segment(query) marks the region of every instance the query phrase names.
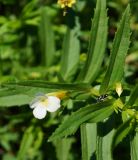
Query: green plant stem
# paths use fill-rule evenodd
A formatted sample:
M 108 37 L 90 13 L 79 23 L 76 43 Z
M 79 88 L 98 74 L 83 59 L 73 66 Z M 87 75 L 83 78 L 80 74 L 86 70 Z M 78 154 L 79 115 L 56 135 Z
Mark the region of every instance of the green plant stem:
M 131 154 L 131 160 L 138 160 L 138 132 L 135 132 L 137 133 L 133 136 L 135 137 L 131 136 L 130 138 L 130 142 Z
M 104 136 L 98 136 L 97 138 L 97 142 L 96 157 L 97 159 L 95 160 L 112 160 L 112 148 L 111 150 L 112 139 L 114 134 L 114 130 L 110 131 L 109 133 Z
M 96 123 L 85 123 L 83 124 L 82 124 L 80 128 L 81 130 L 81 138 L 82 154 L 82 160 L 89 160 L 93 157 L 95 156 L 96 146 L 96 141 L 97 131 L 97 127 Z

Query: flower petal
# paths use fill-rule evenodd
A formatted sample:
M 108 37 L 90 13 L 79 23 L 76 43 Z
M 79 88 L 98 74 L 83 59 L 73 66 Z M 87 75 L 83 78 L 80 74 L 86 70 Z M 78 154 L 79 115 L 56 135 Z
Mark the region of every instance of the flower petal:
M 39 106 L 39 104 L 42 100 L 43 99 L 47 99 L 48 97 L 48 96 L 42 93 L 41 92 L 41 96 L 40 94 L 35 97 L 30 103 L 29 105 L 31 109 L 32 107 L 32 109 L 35 108 L 38 104 Z
M 48 96 L 48 103 L 46 109 L 46 110 L 50 112 L 54 112 L 60 108 L 60 99 L 54 96 Z
M 43 119 L 46 115 L 47 114 L 46 107 L 45 107 L 39 103 L 39 105 L 38 105 L 34 108 L 33 113 L 34 117 L 38 119 Z
M 32 107 L 32 109 L 36 107 L 38 105 L 39 105 L 40 102 L 38 101 L 36 102 L 31 102 L 29 105 L 31 109 Z
M 32 108 L 35 108 L 38 104 L 39 102 L 40 104 L 40 96 L 35 97 L 32 101 L 31 101 L 29 105 L 31 109 Z

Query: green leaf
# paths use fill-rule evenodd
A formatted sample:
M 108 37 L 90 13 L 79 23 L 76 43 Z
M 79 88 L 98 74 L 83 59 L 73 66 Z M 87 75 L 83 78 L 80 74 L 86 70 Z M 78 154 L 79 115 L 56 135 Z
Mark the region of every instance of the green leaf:
M 98 125 L 98 129 L 97 133 L 98 131 L 97 138 L 97 143 L 96 154 L 97 160 L 112 160 L 112 141 L 114 133 L 113 124 L 112 124 L 113 122 L 108 119 L 106 124 L 106 122 L 99 124 Z
M 90 120 L 91 123 L 93 123 L 101 121 L 113 113 L 114 110 L 112 106 L 114 101 L 115 100 L 110 100 L 100 103 L 93 104 L 82 108 L 75 112 L 66 119 L 63 122 L 56 130 L 49 139 L 51 141 L 55 139 L 61 138 L 61 137 L 70 135 L 74 133 L 78 128 L 81 124 L 89 120 Z
M 136 132 L 134 136 L 131 136 L 131 140 L 130 144 L 131 150 L 131 160 L 138 160 L 138 132 Z
M 74 139 L 72 138 L 62 138 L 64 139 L 57 140 L 53 142 L 56 149 L 56 154 L 57 160 L 69 160 L 70 152 L 71 147 L 73 142 L 74 142 Z
M 26 156 L 28 151 L 32 144 L 34 140 L 33 131 L 33 127 L 29 127 L 25 132 L 22 139 L 19 151 L 18 150 L 17 158 L 18 160 L 22 160 L 26 159 Z
M 97 128 L 96 123 L 86 123 L 82 124 L 80 128 L 81 128 L 81 138 L 82 154 L 82 160 L 89 160 L 94 156 L 96 149 L 96 142 L 97 132 Z
M 33 11 L 38 4 L 38 0 L 33 0 L 26 5 L 25 6 L 22 11 L 22 17 L 23 19 L 28 18 L 31 16 Z
M 112 130 L 112 131 L 102 138 L 101 139 L 102 143 L 101 141 L 102 145 L 102 150 L 101 151 L 102 159 L 100 158 L 101 159 L 96 159 L 98 160 L 102 160 L 103 159 L 104 160 L 112 160 L 113 159 L 112 156 L 111 144 L 114 132 L 114 130 Z
M 101 94 L 104 94 L 110 86 L 114 85 L 116 83 L 121 81 L 123 76 L 124 67 L 125 63 L 125 58 L 129 47 L 130 41 L 129 42 L 130 36 L 130 26 L 129 22 L 130 18 L 130 7 L 129 4 L 125 11 L 122 18 L 116 34 L 115 37 L 113 44 L 111 53 L 110 62 L 106 73 L 100 89 Z
M 32 99 L 33 99 L 36 94 L 41 93 L 47 93 L 54 92 L 58 90 L 76 91 L 85 91 L 90 89 L 92 87 L 88 84 L 83 84 L 59 83 L 54 83 L 36 80 L 37 81 L 33 80 L 35 81 L 24 81 L 18 82 L 12 83 L 14 82 L 8 83 L 6 83 L 2 84 L 2 88 L 0 90 L 0 107 L 6 107 L 19 106 L 27 104 L 29 104 Z
M 9 153 L 6 154 L 5 153 L 2 160 L 17 160 L 13 154 Z
M 94 17 L 92 22 L 92 26 L 90 35 L 90 39 L 88 51 L 88 56 L 84 67 L 80 75 L 80 80 L 86 82 L 93 82 L 97 76 L 101 67 L 101 65 L 103 61 L 106 45 L 107 37 L 107 23 L 108 21 L 106 7 L 106 0 L 97 0 L 97 3 L 95 12 Z
M 19 106 L 27 104 L 29 104 L 35 96 L 36 94 L 41 93 L 48 93 L 52 91 L 53 90 L 43 88 L 23 87 L 9 86 L 9 88 L 1 88 L 0 91 L 0 107 L 6 107 Z
M 130 124 L 130 123 L 132 119 L 132 117 L 129 119 L 119 126 L 119 127 L 116 131 L 113 138 L 112 145 L 112 149 L 118 145 L 132 130 L 133 128 L 132 124 Z
M 46 8 L 42 8 L 41 11 L 41 19 L 39 29 L 40 44 L 41 48 L 41 50 L 42 54 L 41 52 L 42 57 L 41 55 L 42 64 L 45 66 L 50 66 L 52 64 L 55 57 L 55 49 L 54 34 L 52 29 L 52 25 L 50 21 L 51 21 Z
M 7 96 L 19 94 L 21 90 L 20 91 L 8 88 L 0 88 L 0 97 L 6 96 L 9 95 Z
M 61 76 L 64 77 L 64 80 L 69 81 L 72 77 L 72 75 L 74 75 L 78 67 L 79 60 L 80 48 L 80 43 L 78 38 L 79 34 L 80 27 L 79 25 L 78 18 L 74 19 L 76 20 L 76 25 L 72 27 L 68 26 L 66 34 L 64 38 L 62 53 L 61 60 L 61 66 L 60 68 Z
M 37 81 L 24 81 L 12 83 L 6 83 L 2 84 L 3 89 L 2 87 L 0 90 L 0 107 L 6 107 L 19 106 L 27 104 L 33 99 L 36 94 L 41 93 L 47 93 L 54 92 L 58 90 L 76 91 L 85 91 L 90 89 L 92 87 L 88 84 L 73 84 L 67 83 L 69 84 L 63 83 L 54 83 L 36 80 Z
M 132 92 L 128 101 L 126 104 L 127 105 L 132 106 L 138 98 L 138 83 Z
M 23 105 L 28 104 L 31 102 L 32 99 L 33 98 L 27 95 L 22 94 L 18 94 L 16 95 L 12 95 L 1 97 L 0 98 L 0 107 L 6 107 L 19 106 Z
M 28 89 L 32 87 L 39 88 L 57 89 L 70 90 L 86 90 L 91 88 L 91 86 L 89 84 L 83 83 L 74 84 L 70 83 L 58 83 L 48 82 L 40 80 L 29 80 L 27 81 L 11 82 L 7 83 L 3 83 L 2 86 L 8 87 L 12 87 L 13 89 L 16 88 L 22 87 L 23 88 L 28 87 Z

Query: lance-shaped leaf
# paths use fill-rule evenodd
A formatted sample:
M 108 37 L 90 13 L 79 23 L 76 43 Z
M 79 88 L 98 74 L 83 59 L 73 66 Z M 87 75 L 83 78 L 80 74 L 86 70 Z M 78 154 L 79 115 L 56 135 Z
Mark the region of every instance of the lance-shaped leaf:
M 7 83 L 3 83 L 2 86 L 8 87 L 11 88 L 12 86 L 13 90 L 15 88 L 23 87 L 22 88 L 26 87 L 26 90 L 28 86 L 28 89 L 33 87 L 34 88 L 41 88 L 56 89 L 74 90 L 86 90 L 91 88 L 91 86 L 89 84 L 83 83 L 74 84 L 70 83 L 58 83 L 48 82 L 41 80 L 27 80 L 27 81 L 11 82 Z
M 24 94 L 19 94 L 15 95 L 11 95 L 7 96 L 9 95 L 2 97 L 0 97 L 0 107 L 6 107 L 19 106 L 27 104 L 29 104 L 32 99 L 32 97 Z
M 110 86 L 114 85 L 116 83 L 121 81 L 123 77 L 124 68 L 125 62 L 125 58 L 129 47 L 130 41 L 129 42 L 130 36 L 130 26 L 129 22 L 130 18 L 130 7 L 129 4 L 125 11 L 122 18 L 114 40 L 111 53 L 110 62 L 106 73 L 100 89 L 101 94 L 104 94 Z
M 23 90 L 19 89 L 20 90 L 16 89 L 7 88 L 3 87 L 5 88 L 0 88 L 0 97 L 8 96 L 15 95 L 23 93 L 27 91 L 25 88 Z
M 138 132 L 136 132 L 134 136 L 131 136 L 131 141 L 130 145 L 131 149 L 131 160 L 138 160 Z
M 62 138 L 64 139 L 57 140 L 53 142 L 53 143 L 55 147 L 57 160 L 68 160 L 70 155 L 70 150 L 72 146 L 73 142 L 74 144 L 75 139 L 73 138 Z
M 50 21 L 50 17 L 49 16 L 46 8 L 42 8 L 41 15 L 41 19 L 39 29 L 40 44 L 41 48 L 41 50 L 42 54 L 41 52 L 42 57 L 41 55 L 42 64 L 45 66 L 50 66 L 52 64 L 55 54 L 55 49 L 54 34 L 52 29 L 52 25 Z
M 82 160 L 89 160 L 93 157 L 95 156 L 96 146 L 97 129 L 97 127 L 96 123 L 86 123 L 82 124 L 80 128 L 81 130 L 81 144 L 82 148 L 81 146 L 82 150 Z
M 114 110 L 113 106 L 114 100 L 107 100 L 107 101 L 90 105 L 82 108 L 75 112 L 73 114 L 63 121 L 63 122 L 56 130 L 49 139 L 50 141 L 55 139 L 60 138 L 64 136 L 67 136 L 72 134 L 78 129 L 79 125 L 80 125 L 85 122 L 89 120 L 90 120 L 91 123 L 93 123 L 101 121 L 112 114 Z
M 132 130 L 133 129 L 133 125 L 131 124 L 130 123 L 132 119 L 132 117 L 127 120 L 127 121 L 120 125 L 120 126 L 116 131 L 113 138 L 112 145 L 112 149 L 118 145 Z
M 126 105 L 131 106 L 133 105 L 138 98 L 138 83 L 132 92 L 128 101 L 126 104 Z
M 76 18 L 75 25 L 70 27 L 71 26 L 68 26 L 66 34 L 64 38 L 62 53 L 61 61 L 61 65 L 60 69 L 61 75 L 64 79 L 65 80 L 69 81 L 70 79 L 71 81 L 72 76 L 76 71 L 78 67 L 79 60 L 80 48 L 80 43 L 78 38 L 79 34 L 79 29 L 80 29 L 79 25 L 78 18 Z
M 43 88 L 33 87 L 29 88 L 31 87 L 25 87 L 21 86 L 23 87 L 13 86 L 15 85 L 11 86 L 10 84 L 9 88 L 5 87 L 1 88 L 0 91 L 0 107 L 6 107 L 19 106 L 27 104 L 29 104 L 32 100 L 36 94 L 41 93 L 48 93 L 53 91 L 54 90 Z
M 97 159 L 95 160 L 113 160 L 112 155 L 112 148 L 111 150 L 112 141 L 114 133 L 114 123 L 112 119 L 114 115 L 113 114 L 112 118 L 110 118 L 105 121 L 103 122 L 105 123 L 99 123 L 97 129 L 98 127 L 97 131 L 98 129 L 97 133 L 98 133 L 97 137 L 97 141 L 96 156 Z
M 90 35 L 90 39 L 88 51 L 88 56 L 84 67 L 79 77 L 81 81 L 88 82 L 93 82 L 97 76 L 101 67 L 101 63 L 102 64 L 105 51 L 107 38 L 107 23 L 108 21 L 106 7 L 106 0 L 97 0 L 97 2 L 94 17 L 92 21 L 92 26 Z
M 75 91 L 86 91 L 90 89 L 92 87 L 88 84 L 82 84 L 58 83 L 53 83 L 42 81 L 20 81 L 22 82 L 8 83 L 3 84 L 1 89 L 0 90 L 0 107 L 6 107 L 19 106 L 27 104 L 34 98 L 34 96 L 40 93 L 42 93 L 46 94 L 51 92 L 60 91 L 58 90 Z

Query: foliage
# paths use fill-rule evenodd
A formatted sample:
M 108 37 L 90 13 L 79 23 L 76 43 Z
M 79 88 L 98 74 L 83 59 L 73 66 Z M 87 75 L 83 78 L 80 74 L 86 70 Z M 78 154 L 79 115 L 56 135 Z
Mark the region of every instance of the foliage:
M 119 160 L 123 158 L 126 160 L 138 160 L 138 154 L 137 148 L 138 130 L 138 79 L 137 75 L 138 71 L 138 21 L 137 16 L 138 2 L 134 0 L 109 1 L 109 0 L 79 0 L 70 8 L 61 9 L 57 2 L 52 0 L 45 1 L 35 0 L 24 0 L 20 2 L 16 0 L 1 0 L 0 5 L 1 12 L 0 19 L 0 158 L 3 160 L 31 160 L 36 159 L 41 160 L 45 159 L 58 160 L 91 160 Z M 58 95 L 61 100 L 61 108 L 56 112 L 47 114 L 46 118 L 42 120 L 35 119 L 29 106 L 30 102 L 36 97 L 42 94 L 51 94 Z M 119 84 L 123 92 L 120 95 L 116 92 L 118 84 Z M 124 151 L 121 155 L 120 149 Z

